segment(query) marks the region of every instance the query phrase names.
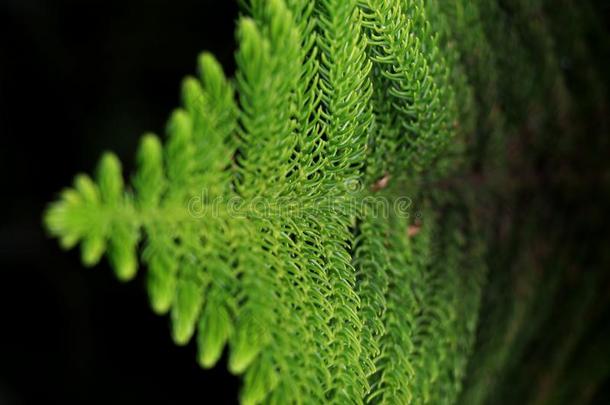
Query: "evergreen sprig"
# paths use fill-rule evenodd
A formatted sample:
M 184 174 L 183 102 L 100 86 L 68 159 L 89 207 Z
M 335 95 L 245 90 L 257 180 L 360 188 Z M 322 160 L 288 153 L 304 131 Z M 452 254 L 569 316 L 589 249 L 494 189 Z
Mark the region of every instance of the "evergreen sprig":
M 66 250 L 80 244 L 83 264 L 93 266 L 105 255 L 121 281 L 133 279 L 140 262 L 146 270 L 147 288 L 153 312 L 171 316 L 171 333 L 176 344 L 187 344 L 196 333 L 199 365 L 212 368 L 228 347 L 228 369 L 243 376 L 242 403 L 449 404 L 458 401 L 473 347 L 486 274 L 480 222 L 467 205 L 478 196 L 433 183 L 464 174 L 463 167 L 477 164 L 488 150 L 497 150 L 501 134 L 511 128 L 511 116 L 497 106 L 503 96 L 523 102 L 532 89 L 518 86 L 502 96 L 501 61 L 518 48 L 511 40 L 501 56 L 492 49 L 500 34 L 486 18 L 494 15 L 505 25 L 508 17 L 492 1 L 398 0 L 242 0 L 243 15 L 237 23 L 237 72 L 234 79 L 226 78 L 219 63 L 207 52 L 198 57 L 199 77 L 186 77 L 182 87 L 182 106 L 171 113 L 163 141 L 153 134 L 143 135 L 131 184 L 125 186 L 120 161 L 111 153 L 103 154 L 94 179 L 81 173 L 48 209 L 44 220 L 49 231 Z M 547 53 L 547 70 L 558 77 L 547 33 L 530 27 Z M 475 379 L 466 397 L 482 403 L 488 394 L 481 378 Z M 480 362 L 488 368 L 501 367 L 507 356 Z M 411 205 L 407 211 L 396 209 L 407 199 Z

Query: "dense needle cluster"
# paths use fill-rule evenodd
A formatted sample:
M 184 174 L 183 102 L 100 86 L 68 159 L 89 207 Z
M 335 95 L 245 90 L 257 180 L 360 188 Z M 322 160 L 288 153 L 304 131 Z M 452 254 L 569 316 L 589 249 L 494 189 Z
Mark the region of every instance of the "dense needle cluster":
M 493 106 L 497 101 L 498 72 L 481 16 L 502 12 L 491 1 L 405 0 L 248 0 L 237 25 L 236 79 L 227 79 L 212 54 L 200 55 L 198 76 L 184 79 L 181 106 L 171 114 L 163 142 L 155 134 L 144 134 L 137 155 L 137 166 L 131 186 L 125 186 L 119 160 L 109 152 L 102 157 L 94 179 L 81 174 L 48 210 L 44 221 L 65 249 L 80 244 L 84 264 L 95 265 L 105 253 L 120 280 L 133 279 L 140 262 L 145 270 L 152 309 L 159 314 L 170 313 L 173 340 L 180 345 L 197 338 L 199 363 L 204 367 L 214 366 L 227 346 L 229 370 L 244 377 L 240 400 L 245 404 L 336 403 L 453 404 L 460 393 L 473 345 L 486 269 L 480 237 L 469 206 L 470 197 L 436 184 L 458 173 L 499 142 L 496 135 L 505 125 L 505 116 Z M 407 210 L 395 209 L 406 197 L 410 203 Z

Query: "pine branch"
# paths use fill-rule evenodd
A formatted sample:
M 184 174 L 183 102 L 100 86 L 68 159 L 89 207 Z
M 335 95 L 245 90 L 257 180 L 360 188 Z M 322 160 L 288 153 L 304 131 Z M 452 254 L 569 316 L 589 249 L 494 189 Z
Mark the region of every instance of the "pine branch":
M 484 304 L 488 261 L 485 240 L 502 225 L 480 200 L 501 201 L 506 192 L 490 185 L 494 176 L 471 168 L 494 166 L 501 176 L 513 175 L 499 155 L 504 143 L 523 123 L 516 118 L 524 109 L 541 106 L 548 93 L 561 103 L 560 116 L 571 112 L 549 25 L 531 23 L 526 16 L 541 11 L 525 1 L 509 1 L 521 29 L 512 27 L 510 17 L 496 2 L 430 0 L 244 0 L 237 30 L 236 79 L 226 79 L 218 62 L 207 52 L 198 57 L 199 76 L 184 79 L 181 106 L 171 114 L 163 141 L 153 134 L 143 135 L 131 184 L 125 186 L 120 162 L 111 152 L 103 155 L 94 178 L 80 173 L 45 213 L 46 227 L 66 250 L 79 244 L 84 265 L 94 266 L 105 254 L 120 281 L 134 278 L 140 261 L 144 265 L 151 307 L 157 314 L 169 314 L 173 341 L 183 346 L 197 334 L 197 359 L 202 367 L 214 367 L 228 346 L 228 369 L 242 377 L 241 403 L 431 404 L 484 403 L 511 365 L 511 354 L 522 353 L 537 322 L 529 319 L 545 302 L 537 301 L 533 287 L 523 302 L 510 295 L 498 309 Z M 553 114 L 545 110 L 526 123 L 556 128 Z M 489 339 L 473 354 L 481 307 L 486 315 L 480 335 Z M 401 209 L 399 202 L 417 202 L 418 217 Z M 549 82 L 540 86 L 532 79 L 541 71 Z M 477 178 L 477 187 L 468 187 L 456 180 Z M 533 276 L 515 285 L 525 288 L 539 279 Z M 540 66 L 533 61 L 537 49 L 545 57 Z M 521 245 L 506 243 L 509 257 Z M 489 293 L 503 285 L 498 275 Z M 531 46 L 519 35 L 524 32 L 534 40 Z M 521 75 L 531 80 L 512 84 Z

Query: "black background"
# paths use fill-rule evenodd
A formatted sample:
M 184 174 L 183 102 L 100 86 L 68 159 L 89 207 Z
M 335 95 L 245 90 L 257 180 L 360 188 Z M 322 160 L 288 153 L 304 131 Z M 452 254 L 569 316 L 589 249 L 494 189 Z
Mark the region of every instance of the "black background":
M 179 104 L 179 84 L 183 77 L 196 72 L 196 55 L 203 50 L 214 52 L 229 74 L 233 74 L 234 30 L 238 11 L 235 1 L 187 0 L 102 0 L 0 0 L 0 191 L 1 195 L 0 244 L 0 404 L 60 403 L 115 404 L 177 404 L 195 401 L 199 403 L 236 403 L 239 381 L 228 373 L 222 360 L 214 370 L 203 370 L 195 362 L 195 344 L 179 348 L 171 341 L 168 318 L 154 315 L 149 307 L 141 275 L 129 284 L 119 284 L 104 261 L 92 269 L 83 269 L 77 250 L 66 253 L 42 231 L 41 218 L 46 203 L 54 199 L 62 187 L 69 185 L 77 172 L 91 173 L 103 150 L 115 151 L 129 174 L 138 139 L 145 130 L 162 134 L 168 114 Z

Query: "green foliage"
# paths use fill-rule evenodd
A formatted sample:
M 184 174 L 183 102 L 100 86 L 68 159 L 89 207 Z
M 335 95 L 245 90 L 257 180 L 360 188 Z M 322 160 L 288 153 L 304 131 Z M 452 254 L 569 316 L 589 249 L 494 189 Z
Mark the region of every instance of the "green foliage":
M 536 84 L 505 85 L 501 69 L 531 69 L 524 61 L 538 50 L 515 45 L 516 32 L 510 30 L 504 53 L 493 52 L 509 17 L 492 1 L 401 0 L 253 0 L 242 6 L 248 16 L 239 17 L 236 79 L 227 79 L 215 58 L 205 52 L 199 59 L 199 76 L 184 79 L 181 106 L 171 114 L 163 143 L 155 134 L 143 135 L 131 185 L 124 185 L 120 161 L 110 152 L 102 157 L 94 180 L 83 174 L 50 205 L 44 217 L 47 228 L 66 250 L 80 244 L 83 264 L 91 267 L 105 255 L 121 281 L 133 279 L 139 263 L 144 264 L 151 307 L 158 314 L 170 313 L 173 341 L 183 346 L 197 334 L 198 362 L 205 368 L 215 366 L 228 346 L 228 369 L 243 376 L 242 403 L 318 403 L 453 404 L 463 395 L 467 404 L 485 403 L 489 394 L 484 377 L 475 371 L 462 395 L 468 362 L 472 351 L 487 272 L 483 239 L 491 230 L 472 211 L 478 195 L 455 186 L 438 186 L 438 182 L 470 174 L 471 165 L 504 167 L 496 157 L 506 132 L 517 126 L 514 119 L 497 105 L 526 101 Z M 501 351 L 491 338 L 478 365 L 496 375 L 511 353 Z M 548 75 L 559 75 L 546 32 L 532 25 L 530 34 L 541 36 Z M 509 63 L 503 60 L 518 49 L 519 57 Z M 410 202 L 408 211 L 396 209 L 405 200 Z M 389 210 L 377 209 L 381 200 Z

